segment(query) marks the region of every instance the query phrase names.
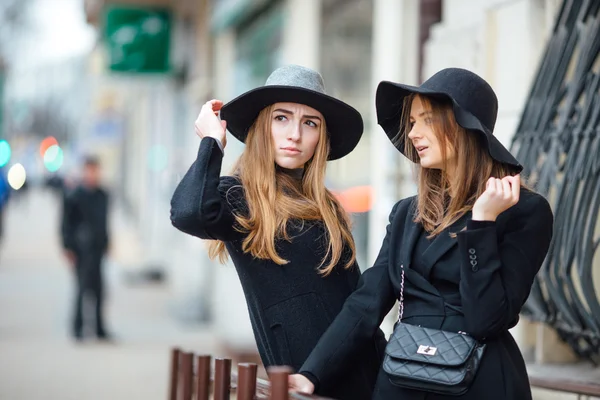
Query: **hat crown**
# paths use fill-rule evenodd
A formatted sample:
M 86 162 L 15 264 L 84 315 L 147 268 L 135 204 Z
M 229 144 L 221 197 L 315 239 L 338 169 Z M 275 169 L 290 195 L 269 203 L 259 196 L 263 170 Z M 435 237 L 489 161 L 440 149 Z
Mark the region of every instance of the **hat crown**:
M 490 132 L 493 132 L 496 121 L 498 108 L 498 101 L 495 93 L 490 85 L 482 78 L 473 72 L 459 68 L 448 68 L 440 71 L 424 82 L 421 86 L 434 91 L 444 93 L 451 97 L 458 105 L 475 116 Z
M 286 86 L 302 88 L 325 94 L 325 88 L 323 78 L 318 72 L 306 67 L 295 65 L 287 65 L 277 69 L 271 73 L 264 86 Z

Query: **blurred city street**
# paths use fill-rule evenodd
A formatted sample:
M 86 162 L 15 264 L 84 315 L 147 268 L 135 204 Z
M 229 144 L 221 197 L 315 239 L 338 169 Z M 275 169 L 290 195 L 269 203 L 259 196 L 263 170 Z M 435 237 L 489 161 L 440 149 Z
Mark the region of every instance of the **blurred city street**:
M 81 343 L 74 342 L 69 335 L 73 277 L 66 262 L 61 255 L 57 233 L 58 202 L 52 193 L 40 190 L 31 191 L 20 201 L 13 202 L 6 215 L 4 240 L 0 252 L 0 399 L 13 400 L 38 398 L 67 400 L 72 399 L 165 399 L 167 394 L 170 347 L 174 345 L 197 352 L 214 350 L 214 340 L 209 331 L 199 327 L 182 327 L 168 314 L 167 288 L 165 284 L 142 284 L 126 287 L 123 268 L 111 263 L 107 269 L 108 296 L 107 317 L 109 328 L 116 338 L 115 343 L 100 343 L 91 338 Z
M 600 112 L 600 0 L 11 0 L 0 0 L 0 400 L 74 400 L 167 399 L 171 349 L 233 359 L 234 370 L 237 362 L 257 362 L 260 377 L 265 377 L 248 309 L 249 299 L 231 259 L 224 266 L 209 258 L 208 243 L 173 227 L 173 195 L 197 157 L 200 140 L 193 127 L 201 109 L 212 98 L 228 103 L 249 91 L 263 86 L 273 70 L 293 63 L 316 71 L 325 83 L 325 93 L 355 108 L 361 114 L 363 135 L 349 155 L 327 163 L 325 186 L 334 193 L 351 218 L 358 263 L 363 272 L 373 265 L 379 254 L 394 203 L 418 193 L 418 165 L 401 155 L 384 130 L 376 106 L 377 89 L 384 80 L 418 87 L 442 69 L 459 68 L 473 72 L 490 84 L 498 101 L 491 128 L 484 126 L 522 164 L 524 181 L 547 198 L 554 213 L 554 239 L 515 327 L 510 330 L 525 360 L 535 400 L 576 399 L 600 394 L 600 158 Z M 81 318 L 75 318 L 77 270 L 81 289 L 104 300 L 106 331 L 113 341 L 99 341 L 91 330 L 78 342 Z M 229 175 L 247 146 L 228 132 L 220 174 Z M 67 260 L 83 253 L 93 260 L 93 273 L 84 286 L 85 267 L 76 270 Z M 392 332 L 398 317 L 395 307 L 380 325 L 387 336 Z M 86 245 L 91 231 L 98 252 L 74 245 L 75 231 Z M 276 345 L 276 332 L 283 324 L 264 325 Z M 78 188 L 97 196 L 72 199 Z M 98 277 L 104 274 L 104 291 Z

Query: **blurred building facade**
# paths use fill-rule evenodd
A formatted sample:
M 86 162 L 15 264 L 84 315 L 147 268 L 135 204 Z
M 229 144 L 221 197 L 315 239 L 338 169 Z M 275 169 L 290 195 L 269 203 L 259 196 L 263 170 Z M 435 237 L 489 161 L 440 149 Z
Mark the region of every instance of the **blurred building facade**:
M 85 0 L 88 21 L 102 32 L 106 10 L 118 3 L 134 7 L 167 9 L 171 15 L 170 71 L 162 74 L 116 73 L 107 68 L 111 55 L 101 40 L 89 60 L 92 77 L 92 122 L 99 119 L 108 125 L 112 140 L 101 140 L 104 157 L 115 162 L 110 181 L 118 189 L 137 228 L 121 242 L 136 253 L 124 262 L 142 259 L 144 264 L 166 269 L 173 294 L 173 311 L 180 317 L 195 320 L 211 320 L 224 339 L 239 348 L 254 346 L 243 297 L 234 269 L 219 266 L 207 259 L 204 243 L 175 231 L 169 224 L 169 200 L 178 181 L 195 158 L 198 142 L 192 126 L 202 104 L 213 97 L 227 101 L 251 88 L 262 85 L 273 68 L 295 62 L 321 71 L 328 93 L 346 100 L 361 112 L 365 121 L 365 133 L 357 149 L 347 158 L 330 163 L 328 174 L 330 188 L 342 189 L 358 185 L 372 185 L 375 203 L 370 211 L 355 218 L 361 268 L 367 268 L 377 255 L 391 207 L 399 199 L 416 193 L 409 163 L 396 151 L 376 123 L 374 103 L 375 88 L 382 79 L 418 84 L 440 69 L 451 66 L 469 68 L 487 79 L 499 94 L 500 110 L 495 133 L 505 145 L 509 145 L 561 1 L 557 0 L 133 0 Z M 528 359 L 543 360 L 568 358 L 567 352 L 548 352 L 558 342 L 545 329 L 522 321 L 513 332 Z M 223 170 L 226 174 L 242 150 L 242 144 L 232 140 L 228 142 Z M 383 328 L 389 333 L 394 315 L 390 315 Z

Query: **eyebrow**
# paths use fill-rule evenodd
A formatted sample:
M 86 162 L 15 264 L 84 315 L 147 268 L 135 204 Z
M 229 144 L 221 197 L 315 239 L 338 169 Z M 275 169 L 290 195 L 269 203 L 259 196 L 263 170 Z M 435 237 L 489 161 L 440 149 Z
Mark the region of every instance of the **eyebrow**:
M 430 111 L 424 111 L 420 113 L 416 116 L 418 117 L 422 117 L 426 115 L 430 115 L 434 113 Z M 414 118 L 411 114 L 410 118 L 414 119 Z
M 294 115 L 295 114 L 291 111 L 283 109 L 277 109 L 272 112 L 281 112 L 285 114 L 292 115 Z M 320 121 L 322 119 L 318 116 L 308 115 L 304 115 L 303 118 L 316 119 Z

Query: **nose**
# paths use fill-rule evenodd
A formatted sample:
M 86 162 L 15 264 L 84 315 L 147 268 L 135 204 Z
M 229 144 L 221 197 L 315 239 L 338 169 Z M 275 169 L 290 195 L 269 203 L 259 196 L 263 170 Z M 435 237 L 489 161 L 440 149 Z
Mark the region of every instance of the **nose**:
M 418 132 L 418 131 L 416 128 L 416 124 L 411 127 L 409 132 L 408 134 L 408 138 L 412 141 L 421 137 L 423 136 Z
M 290 140 L 294 142 L 298 142 L 300 140 L 301 136 L 301 127 L 299 123 L 298 124 L 294 124 L 291 126 L 287 136 L 288 140 Z

